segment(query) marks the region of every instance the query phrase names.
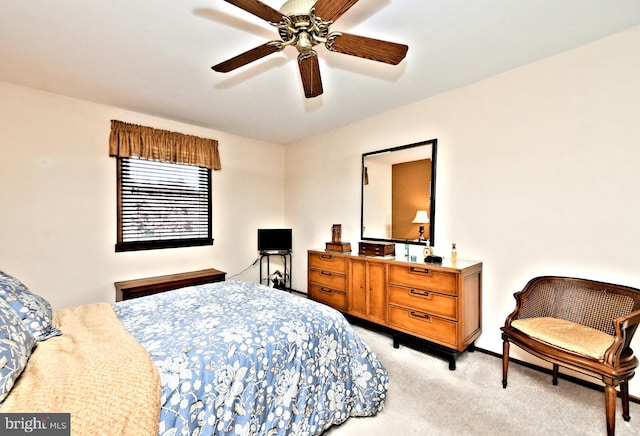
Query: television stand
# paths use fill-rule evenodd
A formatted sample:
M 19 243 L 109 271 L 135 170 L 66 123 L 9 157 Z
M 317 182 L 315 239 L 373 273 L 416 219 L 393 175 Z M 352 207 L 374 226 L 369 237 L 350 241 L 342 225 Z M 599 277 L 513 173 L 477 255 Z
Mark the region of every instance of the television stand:
M 283 251 L 260 251 L 260 283 L 270 286 L 270 258 L 274 256 L 279 256 L 283 262 L 284 270 L 281 283 L 279 284 L 275 283 L 273 287 L 284 290 L 291 291 L 292 252 L 288 249 Z M 263 261 L 266 257 L 266 278 L 263 278 Z

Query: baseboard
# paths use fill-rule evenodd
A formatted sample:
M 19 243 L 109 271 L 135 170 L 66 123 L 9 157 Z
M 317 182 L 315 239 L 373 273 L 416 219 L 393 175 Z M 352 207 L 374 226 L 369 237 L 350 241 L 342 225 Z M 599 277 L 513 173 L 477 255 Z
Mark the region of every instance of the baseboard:
M 604 392 L 604 387 L 600 385 L 570 375 L 559 373 L 557 377 L 598 391 Z M 524 361 L 510 357 L 509 362 L 515 363 L 528 368 L 533 369 L 552 376 L 552 370 Z M 503 354 L 498 353 L 475 346 L 475 351 L 501 359 L 503 359 Z M 629 394 L 629 401 L 640 404 L 640 398 Z M 617 396 L 620 396 L 619 391 Z

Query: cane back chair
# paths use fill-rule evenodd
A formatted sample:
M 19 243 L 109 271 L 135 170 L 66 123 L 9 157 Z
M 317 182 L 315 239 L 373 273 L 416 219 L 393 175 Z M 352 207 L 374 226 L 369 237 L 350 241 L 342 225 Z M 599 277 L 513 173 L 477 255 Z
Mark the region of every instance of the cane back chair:
M 604 389 L 607 435 L 612 436 L 615 432 L 615 413 L 617 393 L 616 387 L 620 386 L 624 421 L 630 420 L 628 382 L 634 375 L 638 362 L 629 346 L 640 320 L 640 289 L 577 278 L 546 276 L 532 279 L 523 290 L 514 294 L 516 308 L 507 318 L 502 328 L 503 350 L 503 388 L 507 387 L 510 342 L 553 365 L 552 382 L 557 386 L 559 365 L 599 379 L 604 383 Z

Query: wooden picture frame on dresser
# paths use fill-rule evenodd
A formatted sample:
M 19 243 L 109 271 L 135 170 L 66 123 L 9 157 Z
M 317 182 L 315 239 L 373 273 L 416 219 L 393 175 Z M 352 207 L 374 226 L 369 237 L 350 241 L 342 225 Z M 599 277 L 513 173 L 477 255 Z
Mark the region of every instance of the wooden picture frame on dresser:
M 406 261 L 397 257 L 383 257 L 355 255 L 314 250 L 308 250 L 308 297 L 328 305 L 348 315 L 390 329 L 393 333 L 393 346 L 398 349 L 400 336 L 417 338 L 427 343 L 430 350 L 443 354 L 449 359 L 449 370 L 455 370 L 457 356 L 465 350 L 473 350 L 475 341 L 482 333 L 482 262 L 458 260 L 453 265 L 450 259 L 445 259 L 442 264 L 431 264 Z

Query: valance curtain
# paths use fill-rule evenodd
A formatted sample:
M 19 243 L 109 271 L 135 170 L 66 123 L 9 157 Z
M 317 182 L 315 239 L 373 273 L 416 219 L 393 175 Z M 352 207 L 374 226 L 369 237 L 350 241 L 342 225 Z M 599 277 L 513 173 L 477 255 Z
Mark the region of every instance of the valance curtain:
M 220 171 L 221 166 L 217 140 L 210 139 L 174 132 L 112 120 L 109 144 L 109 155 L 116 157 L 136 157 L 144 159 L 198 166 Z

